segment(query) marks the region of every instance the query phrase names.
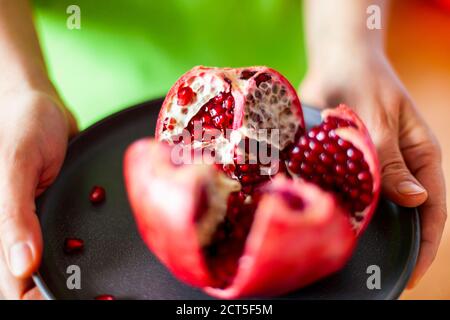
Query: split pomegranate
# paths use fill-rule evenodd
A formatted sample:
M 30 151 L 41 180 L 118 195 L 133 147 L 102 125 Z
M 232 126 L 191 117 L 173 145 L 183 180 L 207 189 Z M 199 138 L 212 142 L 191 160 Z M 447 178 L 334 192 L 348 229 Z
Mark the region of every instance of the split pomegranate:
M 178 278 L 217 297 L 232 298 L 247 296 L 268 296 L 286 293 L 301 287 L 338 270 L 348 261 L 358 237 L 370 221 L 378 199 L 380 180 L 379 168 L 374 146 L 364 125 L 348 107 L 342 106 L 322 112 L 323 123 L 306 132 L 300 101 L 295 90 L 281 74 L 267 67 L 253 67 L 237 69 L 196 67 L 181 77 L 169 92 L 161 109 L 154 139 L 144 139 L 135 143 L 127 150 L 124 167 L 127 191 L 140 233 L 151 250 Z M 180 153 L 191 156 L 202 155 L 202 162 L 178 160 Z

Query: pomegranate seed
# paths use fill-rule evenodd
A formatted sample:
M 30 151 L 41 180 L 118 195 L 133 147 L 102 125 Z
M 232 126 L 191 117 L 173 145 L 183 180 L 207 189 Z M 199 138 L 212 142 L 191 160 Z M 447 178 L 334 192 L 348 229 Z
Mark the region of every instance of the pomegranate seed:
M 315 171 L 320 174 L 325 174 L 327 172 L 327 168 L 323 165 L 318 164 L 318 165 L 315 166 Z
M 324 131 L 320 131 L 316 136 L 316 139 L 319 141 L 324 141 L 326 139 L 327 135 Z
M 353 161 L 348 161 L 347 164 L 347 168 L 350 173 L 357 173 L 359 171 L 359 167 L 357 163 Z
M 352 189 L 350 189 L 349 194 L 352 199 L 357 199 L 359 195 L 359 193 L 358 189 L 354 188 Z
M 256 73 L 256 71 L 245 70 L 244 69 L 241 73 L 240 79 L 245 80 L 247 80 L 254 76 Z
M 270 80 L 271 80 L 271 76 L 269 74 L 265 73 L 262 73 L 258 75 L 255 79 L 256 85 L 259 87 L 261 83 L 266 82 Z
M 244 175 L 243 177 L 242 175 L 241 182 L 244 184 L 248 184 L 252 182 L 253 181 L 252 176 L 248 175 Z
M 298 145 L 301 147 L 307 147 L 309 143 L 309 140 L 304 136 L 302 136 L 299 141 Z
M 340 176 L 341 176 L 345 175 L 346 171 L 344 167 L 345 166 L 343 166 L 339 164 L 338 163 L 335 167 L 335 171 L 337 175 L 338 174 Z
M 300 172 L 300 163 L 296 161 L 291 160 L 288 162 L 288 166 L 289 170 L 297 174 L 301 173 Z
M 89 195 L 89 199 L 92 204 L 97 204 L 102 203 L 105 199 L 106 195 L 105 190 L 103 187 L 99 186 L 94 186 L 91 190 Z
M 310 150 L 313 151 L 314 154 L 319 153 L 321 153 L 323 151 L 323 147 L 318 143 L 315 141 L 310 141 L 309 146 Z M 317 140 L 317 135 L 316 138 Z
M 302 155 L 302 152 L 299 146 L 295 146 L 290 152 L 290 158 L 301 159 Z
M 325 151 L 329 153 L 333 154 L 337 153 L 338 149 L 337 146 L 331 143 L 325 143 L 324 146 L 323 145 Z
M 315 128 L 311 129 L 308 133 L 308 137 L 312 139 L 314 139 L 316 136 L 318 132 L 319 134 L 320 130 L 319 128 Z
M 345 163 L 347 159 L 346 155 L 342 152 L 338 153 L 337 152 L 334 156 L 334 160 L 335 159 L 337 163 Z
M 356 149 L 349 147 L 351 148 L 347 149 L 347 155 L 349 159 L 356 161 L 362 159 L 363 155 L 362 152 Z
M 321 153 L 319 157 L 320 161 L 326 165 L 331 165 L 333 163 L 333 159 L 330 155 L 325 153 Z
M 205 114 L 206 115 L 202 115 L 201 120 L 202 123 L 209 123 L 211 121 L 211 117 L 209 115 Z
M 359 173 L 358 174 L 358 180 L 363 181 L 369 181 L 371 178 L 371 176 L 369 172 L 368 171 L 364 171 Z
M 224 102 L 223 105 L 223 107 L 229 111 L 231 111 L 234 107 L 234 98 L 232 96 L 228 96 Z
M 177 101 L 178 105 L 183 106 L 185 106 L 191 103 L 196 94 L 193 91 L 190 87 L 183 87 L 179 89 L 177 93 Z
M 338 144 L 341 148 L 346 149 L 350 147 L 352 145 L 347 141 L 342 139 L 338 139 Z
M 217 104 L 221 104 L 224 100 L 225 96 L 224 93 L 220 93 L 220 94 L 213 98 L 214 103 Z
M 301 163 L 300 168 L 303 173 L 307 175 L 309 175 L 313 173 L 313 168 L 309 165 L 305 163 Z
M 333 140 L 336 140 L 338 137 L 335 131 L 333 130 L 331 130 L 328 134 L 329 138 Z
M 95 300 L 116 300 L 115 296 L 107 294 L 102 294 L 104 295 L 99 295 L 95 297 Z
M 358 180 L 356 176 L 351 175 L 347 175 L 346 178 L 347 182 L 353 185 L 357 185 L 358 184 Z
M 84 246 L 84 241 L 80 239 L 76 238 L 66 238 L 64 242 L 64 251 L 69 254 L 81 252 L 83 250 Z
M 322 125 L 322 130 L 323 128 L 324 132 L 328 132 L 336 128 L 336 125 L 332 123 L 328 123 L 326 122 Z
M 367 193 L 360 195 L 360 200 L 363 204 L 368 205 L 370 204 L 372 200 L 372 196 L 369 194 L 365 194 Z
M 247 164 L 243 164 L 245 165 L 242 165 L 239 167 L 241 172 L 249 172 L 250 170 L 250 166 Z

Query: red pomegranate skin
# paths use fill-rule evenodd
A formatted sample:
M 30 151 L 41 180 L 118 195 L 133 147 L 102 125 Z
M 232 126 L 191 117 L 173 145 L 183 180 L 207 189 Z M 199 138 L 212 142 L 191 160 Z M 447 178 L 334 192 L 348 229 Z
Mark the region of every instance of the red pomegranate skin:
M 294 88 L 276 71 L 263 67 L 251 67 L 238 69 L 197 67 L 181 77 L 169 92 L 161 110 L 155 133 L 156 139 L 146 138 L 133 143 L 126 152 L 124 160 L 124 175 L 128 197 L 140 234 L 149 248 L 166 267 L 180 280 L 203 290 L 213 296 L 226 299 L 281 295 L 300 288 L 341 269 L 350 258 L 359 237 L 370 221 L 378 200 L 380 184 L 379 167 L 375 148 L 363 123 L 347 106 L 322 111 L 323 124 L 337 117 L 344 125 L 327 132 L 348 156 L 342 159 L 347 165 L 344 180 L 360 178 L 368 184 L 359 183 L 360 193 L 371 191 L 370 201 L 360 212 L 346 202 L 357 191 L 344 187 L 339 180 L 333 180 L 333 188 L 327 188 L 317 171 L 326 163 L 330 163 L 327 173 L 334 172 L 338 163 L 330 162 L 326 155 L 317 154 L 318 163 L 311 162 L 311 157 L 300 156 L 306 162 L 297 173 L 288 169 L 294 154 L 313 151 L 316 147 L 308 144 L 308 149 L 293 151 L 303 137 L 308 135 L 304 125 L 301 105 Z M 171 157 L 174 144 L 160 141 L 182 121 L 189 130 L 189 119 L 171 120 L 174 107 L 189 108 L 201 101 L 203 105 L 196 114 L 189 116 L 204 119 L 210 114 L 204 112 L 221 105 L 233 118 L 230 128 L 239 131 L 247 125 L 246 117 L 254 106 L 249 100 L 249 91 L 275 87 L 281 84 L 285 92 L 277 98 L 288 96 L 290 108 L 288 124 L 294 120 L 297 124 L 294 132 L 278 145 L 288 167 L 268 179 L 249 185 L 240 177 L 230 177 L 228 170 L 220 170 L 217 165 L 201 164 L 174 164 Z M 219 81 L 220 90 L 215 90 L 213 95 L 186 88 L 202 77 L 212 76 L 212 83 Z M 222 195 L 220 203 L 226 203 L 226 211 L 219 223 L 209 221 L 221 207 L 213 206 L 217 202 L 216 195 Z M 249 165 L 231 166 L 240 172 L 251 173 Z M 246 202 L 228 202 L 237 191 Z M 305 176 L 304 166 L 313 163 L 311 175 Z M 251 218 L 232 220 L 236 213 Z M 231 92 L 234 101 L 226 101 L 220 96 L 229 97 Z M 228 248 L 225 238 L 235 241 Z M 270 112 L 278 112 L 277 108 L 269 106 Z M 239 221 L 250 221 L 248 225 L 241 225 Z M 236 239 L 242 243 L 236 247 Z M 232 112 L 226 108 L 233 106 Z

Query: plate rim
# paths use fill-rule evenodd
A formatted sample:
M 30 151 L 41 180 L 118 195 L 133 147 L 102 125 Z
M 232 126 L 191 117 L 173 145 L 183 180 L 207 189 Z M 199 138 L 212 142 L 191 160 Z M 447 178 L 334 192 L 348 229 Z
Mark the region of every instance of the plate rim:
M 414 270 L 419 254 L 421 237 L 420 233 L 421 227 L 419 213 L 417 208 L 407 208 L 413 211 L 412 234 L 412 239 L 411 248 L 408 257 L 407 263 L 400 276 L 390 292 L 386 294 L 385 300 L 395 300 L 399 298 L 403 292 Z M 96 128 L 111 120 L 121 116 L 121 115 L 147 106 L 150 104 L 163 103 L 165 97 L 151 99 L 120 110 L 113 113 L 88 126 L 69 140 L 67 150 L 80 139 Z M 57 299 L 49 288 L 41 275 L 39 268 L 37 272 L 33 273 L 32 278 L 37 287 L 46 300 L 57 300 Z M 320 109 L 310 105 L 302 103 L 302 107 L 310 110 L 311 111 Z M 45 191 L 42 195 L 35 199 L 36 204 L 45 194 Z M 393 204 L 400 207 L 395 203 Z

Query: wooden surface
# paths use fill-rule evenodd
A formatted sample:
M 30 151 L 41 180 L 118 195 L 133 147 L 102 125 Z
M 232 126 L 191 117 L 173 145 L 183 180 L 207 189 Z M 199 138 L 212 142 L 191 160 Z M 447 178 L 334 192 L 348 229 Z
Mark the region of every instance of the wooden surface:
M 443 155 L 443 166 L 447 185 L 450 180 L 450 11 L 446 11 L 432 4 L 432 1 L 418 0 L 393 0 L 388 30 L 388 54 L 396 69 L 427 121 L 433 129 L 441 144 Z M 401 299 L 450 299 L 450 223 L 447 223 L 441 246 L 434 264 L 416 288 L 404 292 Z M 447 193 L 447 203 L 450 203 L 449 191 Z

